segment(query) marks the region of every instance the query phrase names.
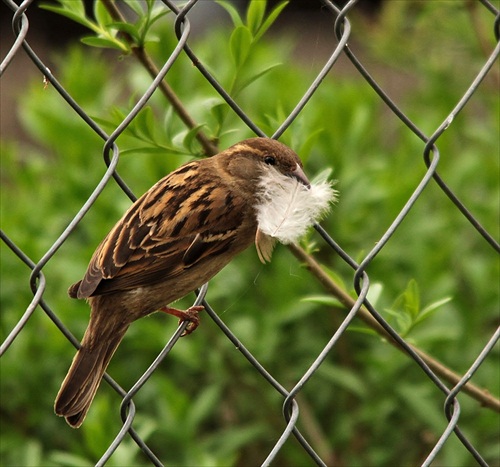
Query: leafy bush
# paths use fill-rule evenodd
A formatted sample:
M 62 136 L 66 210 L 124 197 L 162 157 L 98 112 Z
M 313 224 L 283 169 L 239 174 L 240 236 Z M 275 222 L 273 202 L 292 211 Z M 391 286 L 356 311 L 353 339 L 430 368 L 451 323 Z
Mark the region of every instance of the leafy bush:
M 369 267 L 374 303 L 406 338 L 459 372 L 465 371 L 493 331 L 498 314 L 498 261 L 489 247 L 436 186 L 431 183 L 389 243 Z M 256 465 L 267 455 L 284 426 L 280 409 L 283 399 L 255 372 L 206 316 L 193 336 L 181 340 L 135 399 L 138 413 L 133 425 L 160 458 L 171 465 Z M 413 362 L 378 338 L 363 332 L 348 332 L 300 394 L 300 428 L 327 462 L 351 465 L 416 465 L 429 452 L 446 425 L 442 410 L 443 397 Z M 339 76 L 334 70 L 280 140 L 299 152 L 310 175 L 331 167 L 342 198 L 323 225 L 351 256 L 360 260 L 383 234 L 424 175 L 423 144 L 386 110 L 375 94 L 360 78 Z M 53 88 L 43 89 L 36 80 L 19 100 L 20 118 L 34 145 L 2 140 L 2 229 L 35 262 L 40 259 L 81 207 L 106 170 L 101 160 L 102 140 L 68 107 Z M 120 428 L 118 396 L 103 383 L 82 429 L 73 432 L 51 413 L 53 400 L 73 354 L 71 346 L 39 308 L 1 361 L 1 465 L 92 465 L 106 449 Z M 343 315 L 335 301 L 328 301 L 320 284 L 284 248 L 279 246 L 270 265 L 261 266 L 250 248 L 210 282 L 209 303 L 267 369 L 288 389 L 295 384 L 335 331 Z M 98 1 L 94 21 L 85 17 L 79 1 L 68 0 L 57 11 L 88 26 L 95 34 L 83 42 L 96 48 L 74 45 L 56 57 L 58 79 L 90 116 L 111 133 L 151 82 L 116 31 L 126 31 L 159 63 L 166 60 L 177 43 L 171 24 L 151 3 L 127 2 L 138 16 L 134 27 L 114 22 Z M 271 135 L 314 79 L 314 71 L 292 58 L 294 39 L 288 35 L 270 40 L 266 31 L 283 6 L 266 15 L 264 2 L 253 1 L 246 16 L 240 16 L 229 2 L 222 2 L 232 18 L 233 28 L 215 28 L 189 45 L 259 127 Z M 199 126 L 189 131 L 158 92 L 116 142 L 122 151 L 118 171 L 137 195 L 191 156 L 202 157 L 203 150 L 194 135 L 200 129 L 223 148 L 252 134 L 204 79 L 182 54 L 166 78 Z M 438 143 L 442 157 L 440 174 L 491 233 L 498 235 L 498 95 L 491 92 L 487 81 Z M 403 2 L 389 2 L 370 43 L 384 67 L 400 64 L 418 82 L 418 88 L 403 85 L 401 105 L 426 131 L 432 131 L 448 114 L 478 69 L 467 70 L 455 81 L 453 69 L 420 53 L 411 53 L 411 64 L 392 53 L 401 25 Z M 131 200 L 111 181 L 88 214 L 43 270 L 48 284 L 43 298 L 77 337 L 82 335 L 88 320 L 88 305 L 67 299 L 66 288 L 81 277 L 94 248 L 128 206 Z M 178 323 L 161 314 L 134 323 L 109 368 L 110 373 L 124 388 L 130 388 L 159 352 Z M 2 242 L 2 341 L 32 299 L 28 269 Z M 462 394 L 461 427 L 479 450 L 493 462 L 499 458 L 497 417 Z M 312 233 L 302 242 L 350 292 L 352 272 Z M 418 36 L 427 50 L 436 45 L 424 19 L 446 13 L 447 21 L 464 24 L 464 11 L 431 1 L 419 14 Z M 464 42 L 462 63 L 477 63 L 478 49 L 473 36 L 446 27 L 448 48 Z M 469 466 L 472 458 L 453 436 L 439 454 L 439 465 Z M 142 465 L 146 462 L 134 442 L 127 438 L 108 465 Z M 498 395 L 498 351 L 483 366 L 473 380 Z M 310 465 L 310 459 L 292 439 L 280 453 L 277 465 Z M 101 47 L 115 47 L 122 55 L 110 55 Z M 352 32 L 366 26 L 359 18 Z M 189 307 L 192 296 L 181 302 Z

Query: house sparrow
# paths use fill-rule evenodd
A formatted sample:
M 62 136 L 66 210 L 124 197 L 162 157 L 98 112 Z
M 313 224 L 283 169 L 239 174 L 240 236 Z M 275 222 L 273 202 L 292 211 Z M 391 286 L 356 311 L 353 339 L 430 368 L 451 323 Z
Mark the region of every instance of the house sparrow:
M 301 162 L 297 155 L 285 145 L 268 138 L 251 138 L 243 141 L 210 158 L 189 162 L 163 178 L 133 204 L 100 244 L 93 255 L 84 278 L 70 287 L 69 294 L 72 298 L 87 299 L 91 308 L 90 321 L 79 349 L 55 400 L 55 413 L 66 418 L 69 425 L 76 428 L 82 424 L 110 360 L 132 321 L 160 310 L 178 317 L 182 321 L 190 321 L 186 331 L 191 333 L 198 325 L 198 313 L 204 307 L 192 307 L 185 311 L 167 306 L 207 282 L 239 253 L 255 242 L 259 258 L 264 262 L 269 260 L 276 240 L 286 243 L 293 242 L 327 210 L 329 203 L 336 195 L 328 182 L 311 186 L 303 171 Z

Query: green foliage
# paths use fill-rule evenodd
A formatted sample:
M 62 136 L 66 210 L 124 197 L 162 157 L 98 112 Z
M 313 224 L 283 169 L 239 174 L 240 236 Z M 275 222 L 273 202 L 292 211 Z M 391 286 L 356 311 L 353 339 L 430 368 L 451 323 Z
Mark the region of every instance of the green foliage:
M 95 20 L 90 19 L 87 15 L 85 9 L 85 4 L 83 0 L 58 0 L 59 5 L 49 4 L 41 4 L 42 8 L 64 16 L 78 23 L 91 30 L 93 34 L 82 38 L 82 42 L 87 45 L 99 48 L 107 48 L 116 49 L 124 53 L 131 53 L 131 47 L 129 43 L 118 36 L 120 32 L 129 35 L 137 47 L 144 47 L 147 42 L 158 40 L 150 32 L 151 26 L 168 13 L 167 9 L 155 7 L 155 0 L 147 0 L 143 2 L 135 0 L 129 0 L 125 3 L 137 17 L 136 22 L 115 21 L 110 14 L 102 1 L 94 1 L 93 15 Z
M 392 306 L 385 310 L 395 321 L 395 328 L 402 337 L 405 339 L 413 328 L 428 319 L 441 307 L 451 301 L 451 297 L 447 297 L 434 302 L 421 309 L 420 300 L 421 299 L 418 284 L 412 278 L 409 282 L 407 287 L 401 295 L 397 297 Z M 388 322 L 392 321 L 390 318 Z
M 497 317 L 499 264 L 487 245 L 432 183 L 386 246 L 368 268 L 371 284 L 369 299 L 404 336 L 457 371 L 465 371 L 493 331 Z M 134 427 L 166 465 L 257 465 L 268 453 L 285 424 L 281 414 L 282 398 L 265 383 L 207 317 L 195 334 L 181 340 L 134 399 L 137 409 Z M 417 465 L 430 450 L 447 423 L 442 413 L 443 396 L 408 358 L 370 333 L 346 332 L 318 372 L 301 391 L 299 427 L 315 447 L 320 446 L 326 459 L 339 459 L 345 465 Z M 352 257 L 359 261 L 380 238 L 424 175 L 423 143 L 386 112 L 375 94 L 360 80 L 333 73 L 281 139 L 299 152 L 311 177 L 326 170 L 329 177 L 336 179 L 341 198 L 323 225 Z M 20 101 L 21 121 L 34 144 L 2 140 L 2 229 L 35 261 L 39 260 L 79 210 L 106 170 L 101 154 L 103 142 L 74 113 L 52 88 L 42 89 L 38 81 L 23 91 Z M 119 397 L 103 383 L 82 429 L 74 432 L 52 413 L 53 400 L 73 354 L 72 347 L 39 308 L 1 360 L 0 456 L 2 465 L 93 465 L 120 430 Z M 262 267 L 250 248 L 210 282 L 208 301 L 248 348 L 285 387 L 292 388 L 334 333 L 345 311 L 283 247 L 278 247 L 271 264 Z M 81 1 L 70 0 L 46 7 L 88 27 L 94 35 L 83 42 L 97 47 L 74 46 L 55 59 L 61 83 L 105 131 L 112 132 L 151 82 L 149 75 L 129 56 L 111 62 L 98 48 L 115 48 L 122 55 L 131 50 L 118 31 L 126 32 L 160 64 L 177 44 L 169 21 L 153 2 L 126 1 L 137 20 L 129 25 L 115 22 L 97 1 L 93 18 L 86 17 Z M 290 58 L 294 39 L 264 36 L 286 4 L 282 2 L 268 12 L 266 2 L 253 0 L 243 15 L 229 2 L 220 2 L 234 23 L 231 29 L 212 28 L 206 37 L 189 42 L 196 54 L 260 127 L 269 134 L 280 124 L 313 80 L 315 71 Z M 400 105 L 428 130 L 444 119 L 474 74 L 466 65 L 477 60 L 478 51 L 463 18 L 464 12 L 444 2 L 428 2 L 409 26 L 396 11 L 415 2 L 390 2 L 371 40 L 363 42 L 386 64 L 403 63 L 412 56 L 421 93 L 406 87 Z M 441 154 L 440 174 L 491 233 L 498 235 L 498 102 L 486 83 L 438 143 Z M 202 155 L 192 129 L 187 129 L 157 92 L 117 141 L 121 155 L 118 172 L 138 195 L 186 159 Z M 131 203 L 112 180 L 91 210 L 43 270 L 48 283 L 43 298 L 77 337 L 81 337 L 88 320 L 88 305 L 67 299 L 66 288 L 83 275 L 93 249 Z M 252 134 L 182 54 L 166 78 L 202 131 L 225 147 Z M 160 351 L 178 323 L 162 313 L 133 323 L 108 370 L 124 388 L 130 388 Z M 29 269 L 2 243 L 1 340 L 10 332 L 30 302 Z M 418 41 L 407 31 L 404 39 L 439 56 L 427 19 L 446 14 L 447 43 L 463 45 L 462 72 L 457 84 L 454 69 L 405 48 L 405 57 L 393 55 L 398 31 L 418 26 Z M 498 461 L 498 418 L 462 394 L 460 426 L 492 464 Z M 352 272 L 311 231 L 302 245 L 321 260 L 330 276 L 352 294 Z M 483 364 L 474 381 L 499 394 L 498 351 Z M 110 465 L 145 465 L 145 457 L 128 437 L 111 459 Z M 453 437 L 439 454 L 439 465 L 467 466 L 472 459 Z M 310 465 L 308 457 L 292 439 L 280 453 L 276 465 Z M 189 306 L 193 297 L 186 297 L 178 306 Z

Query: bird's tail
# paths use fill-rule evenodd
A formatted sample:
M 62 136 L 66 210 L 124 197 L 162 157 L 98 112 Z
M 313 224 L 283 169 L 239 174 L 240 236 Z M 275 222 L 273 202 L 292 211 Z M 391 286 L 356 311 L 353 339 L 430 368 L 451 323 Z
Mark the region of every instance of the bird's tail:
M 68 424 L 74 428 L 80 427 L 83 422 L 96 393 L 106 369 L 115 351 L 128 328 L 128 324 L 116 328 L 112 328 L 108 326 L 104 328 L 96 326 L 92 318 L 82 341 L 81 347 L 76 354 L 67 375 L 62 384 L 55 401 L 54 411 L 57 415 L 64 416 Z

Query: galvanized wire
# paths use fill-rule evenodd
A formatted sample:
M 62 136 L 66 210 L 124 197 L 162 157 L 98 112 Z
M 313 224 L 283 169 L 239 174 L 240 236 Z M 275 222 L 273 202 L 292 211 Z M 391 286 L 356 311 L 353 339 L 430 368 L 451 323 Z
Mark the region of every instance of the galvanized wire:
M 437 169 L 440 159 L 439 140 L 473 96 L 498 59 L 500 52 L 500 41 L 495 47 L 453 109 L 429 137 L 399 107 L 356 56 L 348 44 L 353 31 L 347 16 L 350 10 L 356 6 L 358 0 L 350 0 L 342 9 L 328 0 L 321 0 L 321 5 L 332 14 L 332 26 L 338 41 L 324 65 L 292 110 L 274 131 L 272 137 L 279 138 L 303 110 L 334 66 L 341 55 L 347 57 L 361 75 L 395 116 L 425 144 L 422 155 L 426 170 L 404 205 L 373 247 L 358 264 L 331 237 L 328 232 L 319 225 L 314 226 L 321 238 L 347 264 L 353 269 L 353 284 L 357 297 L 335 332 L 292 389 L 287 390 L 264 367 L 240 341 L 205 299 L 208 285 L 203 286 L 197 293 L 196 305 L 203 304 L 207 313 L 220 329 L 269 385 L 270 390 L 277 391 L 283 398 L 284 428 L 262 465 L 271 465 L 290 436 L 294 436 L 314 463 L 322 466 L 326 464 L 303 434 L 297 428 L 300 406 L 296 398 L 320 367 L 362 308 L 366 309 L 398 346 L 420 367 L 431 383 L 444 393 L 444 415 L 448 421 L 446 428 L 422 465 L 430 466 L 449 437 L 454 433 L 470 453 L 478 465 L 487 466 L 486 461 L 457 425 L 461 414 L 458 398 L 465 385 L 488 356 L 500 338 L 500 327 L 491 337 L 458 383 L 451 390 L 415 350 L 396 332 L 367 299 L 370 286 L 368 267 L 389 242 L 428 185 L 434 181 L 469 223 L 496 252 L 500 252 L 500 245 L 439 175 Z M 27 9 L 34 1 L 28 0 L 18 5 L 11 0 L 4 0 L 5 5 L 13 12 L 12 22 L 15 41 L 0 64 L 0 76 L 6 73 L 14 57 L 24 51 L 45 78 L 83 121 L 103 140 L 103 158 L 107 166 L 105 173 L 82 207 L 37 263 L 29 258 L 4 231 L 0 231 L 0 237 L 5 244 L 31 271 L 30 283 L 33 299 L 17 323 L 1 344 L 0 357 L 13 345 L 39 305 L 48 317 L 77 349 L 80 343 L 43 299 L 47 284 L 43 269 L 93 206 L 112 177 L 131 200 L 136 197 L 116 171 L 120 153 L 116 140 L 144 107 L 181 54 L 185 52 L 199 72 L 236 114 L 256 135 L 265 136 L 264 132 L 208 70 L 189 45 L 191 29 L 188 13 L 199 0 L 190 0 L 182 7 L 170 0 L 161 1 L 175 16 L 174 30 L 178 43 L 145 92 L 110 136 L 82 109 L 68 91 L 59 82 L 26 41 L 29 28 Z M 104 378 L 122 398 L 120 412 L 123 425 L 96 465 L 104 466 L 127 436 L 133 439 L 153 465 L 159 466 L 163 464 L 134 429 L 133 424 L 137 412 L 133 400 L 175 345 L 187 325 L 185 321 L 177 329 L 154 361 L 128 392 L 124 390 L 107 374 Z M 493 33 L 499 42 L 500 12 L 487 0 L 480 0 L 480 4 L 495 17 L 492 23 Z

